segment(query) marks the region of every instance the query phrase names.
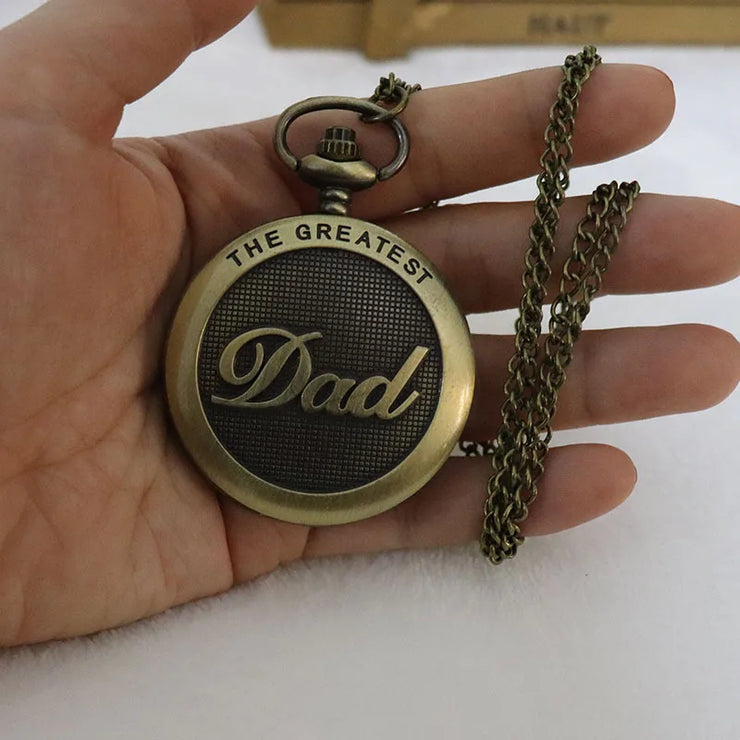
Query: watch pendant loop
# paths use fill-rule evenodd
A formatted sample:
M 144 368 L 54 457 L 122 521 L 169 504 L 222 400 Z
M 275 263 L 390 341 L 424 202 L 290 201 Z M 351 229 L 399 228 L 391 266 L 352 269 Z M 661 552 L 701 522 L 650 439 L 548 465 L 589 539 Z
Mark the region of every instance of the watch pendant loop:
M 384 181 L 390 179 L 404 166 L 409 154 L 410 144 L 407 129 L 397 117 L 389 115 L 389 110 L 369 100 L 339 96 L 323 96 L 308 99 L 287 108 L 280 117 L 276 125 L 274 140 L 275 150 L 287 167 L 294 171 L 300 171 L 302 161 L 295 156 L 288 146 L 287 136 L 290 126 L 300 117 L 307 114 L 324 110 L 344 110 L 358 113 L 363 117 L 386 123 L 393 128 L 397 141 L 397 152 L 395 157 L 390 163 L 376 171 L 375 181 Z

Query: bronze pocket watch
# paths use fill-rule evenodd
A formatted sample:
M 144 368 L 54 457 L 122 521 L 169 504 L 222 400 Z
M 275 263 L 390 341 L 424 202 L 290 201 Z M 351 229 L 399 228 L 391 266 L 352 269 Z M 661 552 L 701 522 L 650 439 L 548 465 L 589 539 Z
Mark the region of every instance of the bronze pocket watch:
M 396 112 L 367 99 L 329 97 L 310 99 L 286 109 L 276 125 L 275 147 L 279 157 L 305 181 L 320 189 L 319 213 L 276 220 L 252 230 L 223 248 L 192 281 L 177 311 L 167 348 L 166 375 L 168 398 L 174 423 L 192 459 L 217 488 L 246 506 L 271 517 L 309 525 L 339 524 L 375 515 L 401 502 L 422 487 L 446 461 L 464 426 L 473 396 L 474 362 L 467 323 L 433 264 L 410 244 L 384 228 L 348 216 L 352 193 L 388 179 L 402 169 L 409 152 L 409 134 Z M 327 109 L 351 111 L 391 127 L 397 141 L 397 156 L 382 169 L 362 160 L 353 129 L 337 126 L 328 129 L 316 152 L 299 160 L 289 149 L 286 135 L 291 124 L 304 114 Z M 402 108 L 410 91 L 401 90 Z

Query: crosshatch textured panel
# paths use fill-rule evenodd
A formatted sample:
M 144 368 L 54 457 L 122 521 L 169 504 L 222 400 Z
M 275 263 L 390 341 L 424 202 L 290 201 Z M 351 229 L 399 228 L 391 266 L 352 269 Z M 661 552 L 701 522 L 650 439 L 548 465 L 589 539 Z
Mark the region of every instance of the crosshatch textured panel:
M 262 479 L 287 489 L 319 494 L 353 489 L 377 479 L 399 465 L 415 448 L 430 425 L 437 407 L 442 384 L 442 357 L 438 337 L 430 315 L 416 294 L 397 274 L 368 257 L 345 249 L 311 248 L 287 252 L 265 261 L 243 275 L 224 295 L 210 316 L 201 342 L 198 365 L 199 392 L 206 416 L 217 437 L 236 461 Z M 307 343 L 312 361 L 312 377 L 325 372 L 359 381 L 378 374 L 392 379 L 418 345 L 430 351 L 402 392 L 399 401 L 415 389 L 420 395 L 404 414 L 392 420 L 303 412 L 299 397 L 278 408 L 246 409 L 213 404 L 211 397 L 233 398 L 241 392 L 223 381 L 218 372 L 218 362 L 228 342 L 247 331 L 265 327 L 280 328 L 298 335 L 319 331 L 323 337 Z M 297 368 L 297 357 L 293 357 L 273 384 L 275 389 L 284 389 Z M 253 351 L 246 347 L 237 358 L 236 371 L 245 374 L 255 361 Z M 283 340 L 261 340 L 267 358 Z M 276 396 L 269 388 L 257 401 Z

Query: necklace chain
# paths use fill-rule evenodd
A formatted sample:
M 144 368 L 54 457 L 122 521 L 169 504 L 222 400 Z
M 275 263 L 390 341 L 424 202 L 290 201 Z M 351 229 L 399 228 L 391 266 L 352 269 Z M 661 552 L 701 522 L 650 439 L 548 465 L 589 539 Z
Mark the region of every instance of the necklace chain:
M 592 195 L 563 269 L 557 295 L 552 302 L 548 334 L 542 342 L 543 308 L 547 294 L 546 286 L 552 275 L 551 263 L 555 252 L 554 240 L 560 221 L 560 211 L 568 185 L 574 131 L 581 90 L 601 60 L 594 46 L 586 46 L 580 54 L 568 56 L 545 134 L 546 148 L 540 160 L 542 171 L 537 179 L 538 195 L 534 203 L 535 218 L 530 229 L 522 279 L 523 293 L 515 326 L 515 350 L 509 362 L 502 409 L 502 420 L 496 439 L 482 442 L 460 442 L 460 449 L 468 456 L 490 455 L 493 471 L 488 481 L 480 546 L 484 555 L 495 565 L 515 556 L 524 539 L 520 530 L 536 494 L 552 434 L 552 420 L 556 410 L 558 393 L 566 378 L 566 371 L 572 359 L 574 346 L 619 240 L 640 189 L 636 182 L 600 185 Z M 371 100 L 394 105 L 388 116 L 400 114 L 419 85 L 412 87 L 392 75 L 382 79 Z
M 593 46 L 587 46 L 580 54 L 567 57 L 563 69 L 563 75 L 545 134 L 546 148 L 540 162 L 543 170 L 537 180 L 539 193 L 534 203 L 535 217 L 530 231 L 522 283 L 524 289 L 515 328 L 515 351 L 508 364 L 508 377 L 505 383 L 501 425 L 496 440 L 480 443 L 462 442 L 459 447 L 468 455 L 491 455 L 493 472 L 488 481 L 480 545 L 483 554 L 495 565 L 515 556 L 522 542 L 521 527 L 537 494 L 537 486 L 544 470 L 544 462 L 552 436 L 552 419 L 556 410 L 558 392 L 564 383 L 577 338 L 607 269 L 639 190 L 637 182 L 601 185 L 594 191 L 585 216 L 580 223 L 561 277 L 558 294 L 552 302 L 548 337 L 541 343 L 543 311 L 561 208 L 569 182 L 569 171 L 575 122 L 582 87 L 601 60 Z

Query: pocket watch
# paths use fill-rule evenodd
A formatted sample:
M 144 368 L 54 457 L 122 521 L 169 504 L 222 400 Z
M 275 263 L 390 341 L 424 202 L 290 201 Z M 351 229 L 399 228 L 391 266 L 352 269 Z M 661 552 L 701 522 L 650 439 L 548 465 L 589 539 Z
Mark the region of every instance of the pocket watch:
M 334 525 L 376 515 L 414 494 L 440 469 L 457 442 L 468 415 L 474 388 L 474 360 L 467 323 L 437 269 L 422 252 L 385 228 L 349 216 L 353 193 L 386 181 L 403 167 L 411 150 L 408 130 L 397 114 L 408 99 L 408 87 L 400 89 L 401 104 L 391 111 L 375 99 L 316 97 L 289 107 L 277 121 L 274 146 L 280 159 L 304 181 L 320 189 L 317 213 L 289 217 L 259 226 L 226 245 L 191 282 L 176 313 L 167 346 L 166 385 L 172 419 L 188 453 L 205 476 L 222 492 L 263 515 L 306 525 Z M 390 126 L 398 147 L 393 161 L 380 168 L 362 159 L 355 131 L 345 126 L 328 127 L 315 152 L 298 159 L 287 145 L 288 129 L 302 115 L 325 110 L 352 111 L 369 124 Z

